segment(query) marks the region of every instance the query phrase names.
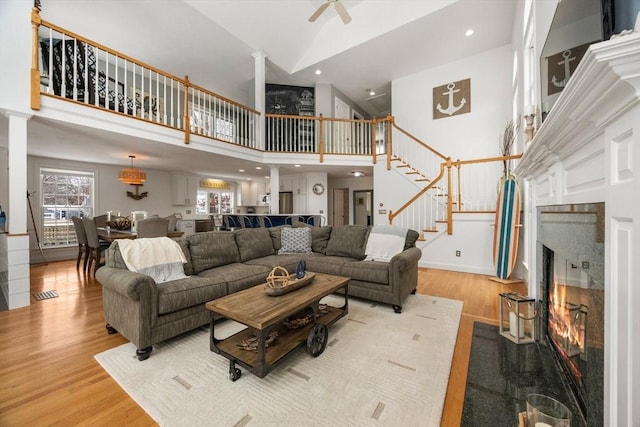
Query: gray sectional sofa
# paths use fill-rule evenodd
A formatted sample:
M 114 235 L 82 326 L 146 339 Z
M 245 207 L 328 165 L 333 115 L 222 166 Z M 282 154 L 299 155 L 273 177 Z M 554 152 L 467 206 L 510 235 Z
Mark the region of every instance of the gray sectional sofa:
M 187 261 L 183 268 L 187 278 L 157 283 L 149 276 L 128 270 L 115 241 L 106 252 L 106 265 L 97 270 L 96 277 L 103 287 L 103 304 L 105 319 L 110 333 L 119 332 L 136 346 L 138 358 L 142 360 L 148 358 L 152 350 L 152 345 L 206 324 L 211 320 L 211 312 L 204 307 L 206 302 L 265 282 L 268 275 L 275 266 L 282 266 L 292 274 L 301 259 L 305 261 L 306 270 L 350 277 L 349 295 L 392 305 L 395 311 L 400 313 L 405 298 L 416 289 L 418 268 L 421 250 L 414 245 L 419 233 L 408 229 L 404 249 L 387 262 L 365 260 L 365 248 L 371 227 L 348 225 L 336 227 L 328 226 L 311 228 L 311 253 L 280 253 L 282 228 L 258 228 L 196 233 L 178 241 Z

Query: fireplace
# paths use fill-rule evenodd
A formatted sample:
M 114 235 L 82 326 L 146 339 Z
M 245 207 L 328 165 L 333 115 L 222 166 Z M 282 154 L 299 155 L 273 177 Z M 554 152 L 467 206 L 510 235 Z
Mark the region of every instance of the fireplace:
M 603 425 L 604 380 L 604 203 L 567 204 L 538 207 L 538 251 L 540 286 L 540 318 L 541 344 L 549 346 L 556 362 L 558 373 L 564 380 L 582 413 L 576 415 L 584 418 L 586 425 Z

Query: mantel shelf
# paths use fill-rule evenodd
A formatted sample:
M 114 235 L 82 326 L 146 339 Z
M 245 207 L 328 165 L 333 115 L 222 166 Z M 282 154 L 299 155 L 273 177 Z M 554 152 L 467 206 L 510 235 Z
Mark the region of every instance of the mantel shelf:
M 532 141 L 529 144 L 515 171 L 518 176 L 525 178 L 535 177 L 543 173 L 553 164 L 566 158 L 600 133 L 606 124 L 623 114 L 640 101 L 640 33 L 634 33 L 591 45 L 568 84 L 561 94 Z

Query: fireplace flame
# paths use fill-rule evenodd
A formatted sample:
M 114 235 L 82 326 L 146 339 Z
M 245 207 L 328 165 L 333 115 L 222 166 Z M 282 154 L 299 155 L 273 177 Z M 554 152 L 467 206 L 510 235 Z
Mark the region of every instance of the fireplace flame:
M 586 318 L 582 304 L 573 304 L 567 300 L 567 289 L 566 285 L 554 281 L 553 291 L 550 296 L 549 307 L 549 330 L 553 338 L 569 357 L 575 356 L 584 353 Z

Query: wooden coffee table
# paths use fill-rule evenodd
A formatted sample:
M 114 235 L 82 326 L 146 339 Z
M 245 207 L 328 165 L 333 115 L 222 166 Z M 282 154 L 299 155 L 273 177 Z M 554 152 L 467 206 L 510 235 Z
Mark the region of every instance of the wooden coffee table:
M 247 326 L 247 328 L 225 339 L 220 340 L 215 337 L 213 314 L 210 331 L 210 350 L 230 359 L 229 376 L 233 382 L 241 377 L 241 370 L 235 365 L 241 365 L 262 379 L 289 354 L 298 347 L 306 345 L 309 353 L 315 358 L 325 350 L 328 336 L 328 326 L 334 323 L 348 313 L 348 288 L 349 278 L 319 273 L 315 273 L 314 281 L 309 285 L 280 296 L 268 296 L 265 291 L 265 284 L 260 285 L 208 302 L 206 308 L 217 314 Z M 327 306 L 327 314 L 318 317 L 319 302 L 322 298 L 342 288 L 344 291 L 344 305 L 340 307 Z M 294 329 L 287 327 L 283 322 L 308 307 L 313 310 L 314 315 L 308 324 Z M 251 336 L 257 337 L 257 351 L 247 350 L 237 347 Z M 277 339 L 267 347 L 265 344 L 272 331 L 279 333 Z

